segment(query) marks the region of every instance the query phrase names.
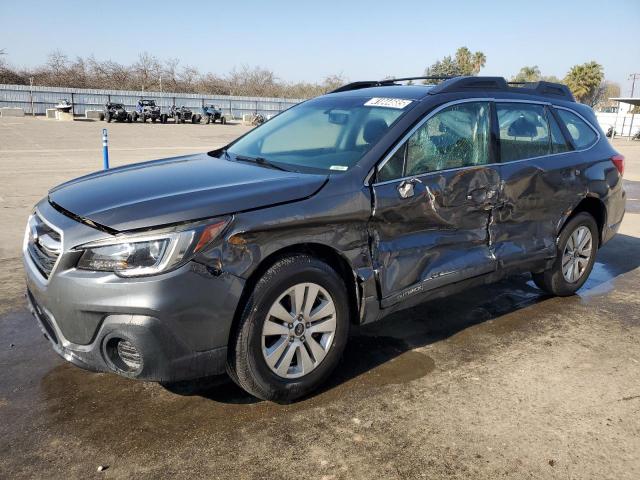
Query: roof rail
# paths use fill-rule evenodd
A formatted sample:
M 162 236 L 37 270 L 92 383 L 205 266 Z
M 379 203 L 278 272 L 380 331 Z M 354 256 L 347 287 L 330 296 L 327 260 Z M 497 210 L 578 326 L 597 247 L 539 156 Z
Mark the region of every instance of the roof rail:
M 494 91 L 503 91 L 511 93 L 515 93 L 560 98 L 568 101 L 575 102 L 573 95 L 567 86 L 562 84 L 543 81 L 535 82 L 508 82 L 502 77 L 459 77 L 443 82 L 432 89 L 429 94 L 457 92 L 477 90 Z
M 360 81 L 349 83 L 327 93 L 335 93 L 348 91 L 379 86 L 393 85 L 395 80 L 391 79 L 390 80 L 378 81 Z
M 417 76 L 413 77 L 393 78 L 375 81 L 360 81 L 347 84 L 328 93 L 335 93 L 373 87 L 400 85 L 396 82 L 415 80 L 437 80 L 442 82 L 430 89 L 429 94 L 458 92 L 478 90 L 489 91 L 498 91 L 558 98 L 567 101 L 576 102 L 570 90 L 566 85 L 544 81 L 532 82 L 508 82 L 502 77 L 458 76 Z
M 375 81 L 359 81 L 350 83 L 342 86 L 328 93 L 335 93 L 373 87 L 399 85 L 395 82 L 418 80 L 439 80 L 441 81 L 456 78 L 452 76 L 418 76 L 414 77 L 392 78 Z

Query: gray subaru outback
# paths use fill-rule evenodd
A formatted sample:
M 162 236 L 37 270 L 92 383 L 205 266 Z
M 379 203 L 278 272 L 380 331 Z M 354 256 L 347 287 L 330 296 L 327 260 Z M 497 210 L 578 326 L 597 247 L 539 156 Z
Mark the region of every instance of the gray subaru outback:
M 432 85 L 402 85 L 405 79 L 354 83 L 291 108 L 220 149 L 211 152 L 130 165 L 78 178 L 54 188 L 36 206 L 28 221 L 23 247 L 29 305 L 55 352 L 84 369 L 113 372 L 130 378 L 169 382 L 226 373 L 245 390 L 262 399 L 288 401 L 309 393 L 331 374 L 346 347 L 350 325 L 368 323 L 424 301 L 528 271 L 545 292 L 561 296 L 572 295 L 589 277 L 598 249 L 616 234 L 625 212 L 624 159 L 609 145 L 590 108 L 575 102 L 566 86 L 543 82 L 514 87 L 499 77 L 457 77 Z

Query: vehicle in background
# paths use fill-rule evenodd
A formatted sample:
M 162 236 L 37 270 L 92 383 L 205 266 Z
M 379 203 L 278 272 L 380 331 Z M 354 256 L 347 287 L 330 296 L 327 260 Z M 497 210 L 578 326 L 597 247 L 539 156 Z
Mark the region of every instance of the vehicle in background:
M 202 107 L 202 113 L 205 120 L 205 124 L 215 123 L 216 121 L 220 121 L 221 124 L 226 124 L 227 120 L 219 106 L 212 104 L 207 104 Z
M 198 114 L 194 114 L 191 109 L 185 106 L 177 107 L 176 105 L 172 105 L 168 114 L 162 114 L 161 119 L 161 123 L 167 123 L 168 118 L 172 118 L 176 124 L 181 123 L 199 123 L 202 117 Z
M 254 126 L 258 126 L 262 124 L 266 121 L 266 119 L 264 115 L 260 113 L 254 113 L 250 118 L 250 124 Z
M 400 310 L 518 274 L 531 275 L 537 287 L 551 295 L 569 296 L 583 286 L 593 267 L 598 249 L 616 235 L 625 213 L 624 160 L 609 143 L 589 106 L 577 103 L 566 85 L 542 82 L 514 88 L 501 77 L 455 77 L 434 85 L 401 85 L 403 81 L 435 78 L 416 78 L 353 83 L 290 108 L 227 145 L 209 152 L 135 164 L 87 175 L 53 188 L 36 206 L 28 220 L 23 247 L 29 305 L 56 352 L 78 366 L 137 379 L 172 382 L 228 372 L 237 384 L 259 398 L 286 402 L 306 395 L 325 381 L 341 360 L 351 326 L 372 323 Z
M 100 115 L 100 120 L 105 121 L 109 123 L 112 121 L 127 122 L 132 123 L 132 115 L 126 111 L 124 104 L 120 103 L 112 102 L 108 102 L 103 106 L 103 111 Z
M 144 124 L 148 118 L 154 123 L 160 119 L 161 113 L 160 107 L 156 105 L 155 101 L 151 99 L 140 99 L 137 103 L 135 111 L 132 114 L 132 119 L 135 123 L 139 117 Z

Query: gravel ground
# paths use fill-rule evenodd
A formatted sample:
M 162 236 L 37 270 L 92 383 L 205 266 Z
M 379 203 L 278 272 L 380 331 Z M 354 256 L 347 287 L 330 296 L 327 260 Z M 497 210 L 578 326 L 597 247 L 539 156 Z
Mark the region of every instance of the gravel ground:
M 50 348 L 24 307 L 20 247 L 26 218 L 32 205 L 53 185 L 101 167 L 100 122 L 62 123 L 30 118 L 0 119 L 0 285 L 0 478 L 155 478 L 162 477 L 351 479 L 356 478 L 559 478 L 636 479 L 640 477 L 640 298 L 640 142 L 616 140 L 615 145 L 627 158 L 628 211 L 620 234 L 600 251 L 593 275 L 577 296 L 561 299 L 542 296 L 525 275 L 396 314 L 382 322 L 354 331 L 344 359 L 330 382 L 315 396 L 287 406 L 254 400 L 223 377 L 165 388 L 158 384 L 129 381 L 113 375 L 88 373 L 64 362 Z M 239 125 L 143 125 L 111 124 L 110 128 L 112 165 L 206 150 L 223 144 L 247 130 Z

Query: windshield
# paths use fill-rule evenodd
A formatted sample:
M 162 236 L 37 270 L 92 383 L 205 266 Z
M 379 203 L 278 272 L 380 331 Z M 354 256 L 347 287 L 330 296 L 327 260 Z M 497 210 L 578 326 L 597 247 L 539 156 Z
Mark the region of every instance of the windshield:
M 413 102 L 408 100 L 390 99 L 373 99 L 369 97 L 327 96 L 308 101 L 286 110 L 240 139 L 227 150 L 230 154 L 243 157 L 262 158 L 291 170 L 314 170 L 344 172 L 357 163 L 364 155 L 408 109 Z

